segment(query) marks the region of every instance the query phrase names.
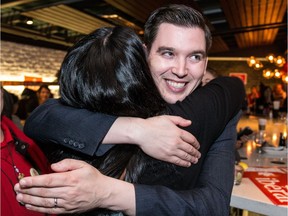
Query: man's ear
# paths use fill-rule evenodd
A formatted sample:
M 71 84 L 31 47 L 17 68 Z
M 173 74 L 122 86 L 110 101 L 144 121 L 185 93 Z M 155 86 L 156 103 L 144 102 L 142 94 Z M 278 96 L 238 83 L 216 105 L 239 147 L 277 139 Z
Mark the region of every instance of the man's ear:
M 205 64 L 205 69 L 203 75 L 207 74 L 206 73 L 206 71 L 208 63 L 208 56 L 205 61 L 206 61 Z

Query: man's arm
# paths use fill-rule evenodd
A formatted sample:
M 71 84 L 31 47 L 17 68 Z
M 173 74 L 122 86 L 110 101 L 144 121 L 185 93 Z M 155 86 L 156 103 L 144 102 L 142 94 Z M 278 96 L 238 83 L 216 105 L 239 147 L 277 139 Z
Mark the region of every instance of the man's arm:
M 200 156 L 199 149 L 199 143 L 193 135 L 177 126 L 184 127 L 190 126 L 191 122 L 180 117 L 174 116 L 160 116 L 147 119 L 124 117 L 117 117 L 89 111 L 85 109 L 81 109 L 65 106 L 58 100 L 51 99 L 44 104 L 39 106 L 28 118 L 25 123 L 24 130 L 27 136 L 42 144 L 50 143 L 59 144 L 64 146 L 91 156 L 94 155 L 102 155 L 115 145 L 106 143 L 121 144 L 137 144 L 147 154 L 157 159 L 177 164 L 185 167 L 197 162 Z M 105 145 L 99 145 L 103 142 Z
M 197 185 L 194 189 L 183 191 L 174 191 L 164 187 L 159 186 L 135 185 L 136 199 L 136 215 L 180 215 L 195 215 L 199 216 L 206 215 L 220 216 L 229 215 L 230 200 L 234 179 L 235 144 L 237 137 L 237 132 L 236 128 L 241 112 L 239 112 L 226 126 L 224 131 L 211 147 L 205 159 Z
M 95 154 L 101 142 L 104 138 L 107 132 L 118 117 L 103 114 L 90 112 L 84 109 L 76 109 L 72 107 L 61 105 L 60 100 L 50 99 L 45 103 L 37 107 L 30 115 L 27 119 L 24 126 L 24 131 L 27 136 L 39 143 L 53 143 L 62 145 L 91 156 Z M 107 150 L 112 147 L 107 145 Z
M 21 180 L 15 187 L 15 191 L 18 193 L 17 200 L 26 203 L 27 208 L 37 211 L 56 214 L 82 212 L 95 208 L 107 208 L 118 211 L 122 211 L 129 215 L 177 215 L 181 216 L 190 215 L 214 215 L 218 216 L 228 215 L 231 192 L 233 184 L 234 172 L 234 152 L 237 133 L 236 128 L 240 113 L 230 121 L 222 134 L 212 146 L 208 153 L 196 188 L 183 191 L 174 191 L 166 187 L 161 186 L 135 185 L 135 190 L 132 184 L 105 176 L 91 166 L 82 161 L 69 160 L 65 160 L 53 165 L 52 168 L 56 173 L 33 177 L 28 177 Z M 58 198 L 59 208 L 54 208 L 54 197 Z

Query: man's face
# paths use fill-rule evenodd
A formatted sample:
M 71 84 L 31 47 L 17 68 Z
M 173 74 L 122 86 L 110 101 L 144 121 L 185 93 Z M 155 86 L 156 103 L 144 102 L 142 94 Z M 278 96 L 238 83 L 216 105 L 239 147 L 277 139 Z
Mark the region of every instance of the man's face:
M 194 90 L 200 83 L 205 72 L 207 64 L 207 59 L 205 49 L 206 48 L 205 35 L 203 30 L 199 28 L 181 27 L 166 23 L 162 23 L 159 27 L 158 33 L 151 47 L 151 49 L 148 55 L 148 62 L 154 80 L 161 94 L 165 101 L 172 104 L 178 101 L 181 101 Z

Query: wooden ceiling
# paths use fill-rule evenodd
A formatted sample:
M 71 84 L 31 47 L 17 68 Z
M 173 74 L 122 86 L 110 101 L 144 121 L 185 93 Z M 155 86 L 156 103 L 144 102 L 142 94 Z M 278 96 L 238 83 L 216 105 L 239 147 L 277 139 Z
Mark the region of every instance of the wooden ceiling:
M 236 53 L 242 50 L 253 50 L 250 48 L 271 47 L 282 54 L 286 52 L 287 44 L 287 0 L 281 0 L 183 0 L 76 0 L 27 0 L 9 1 L 1 0 L 1 39 L 60 49 L 66 49 L 84 35 L 102 26 L 126 25 L 132 27 L 138 32 L 140 36 L 143 34 L 143 25 L 150 12 L 159 7 L 170 3 L 185 4 L 200 10 L 206 18 L 212 32 L 213 38 L 213 45 L 211 50 L 211 54 L 221 55 L 225 53 Z M 34 25 L 27 25 L 25 22 L 29 19 L 33 19 Z

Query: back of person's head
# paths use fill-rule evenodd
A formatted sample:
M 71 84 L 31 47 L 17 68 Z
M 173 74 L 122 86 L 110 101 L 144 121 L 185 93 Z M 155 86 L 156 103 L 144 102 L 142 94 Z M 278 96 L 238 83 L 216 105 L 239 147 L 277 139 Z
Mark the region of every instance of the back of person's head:
M 161 7 L 152 12 L 145 24 L 144 37 L 144 41 L 147 48 L 149 52 L 152 45 L 157 35 L 158 31 L 160 25 L 164 23 L 172 24 L 178 26 L 192 28 L 199 28 L 203 30 L 205 34 L 206 46 L 206 51 L 207 53 L 212 44 L 212 39 L 210 30 L 206 23 L 204 18 L 200 12 L 188 6 L 175 4 L 172 4 L 167 6 Z
M 164 103 L 151 75 L 146 59 L 146 55 L 141 41 L 135 32 L 128 27 L 106 27 L 100 28 L 84 37 L 71 48 L 65 57 L 62 64 L 59 78 L 60 94 L 64 103 L 72 106 L 110 114 L 139 116 L 146 117 L 153 115 L 164 109 Z
M 34 90 L 27 88 L 25 88 L 21 94 L 21 99 L 29 99 L 31 97 L 35 97 L 36 96 L 36 92 Z

